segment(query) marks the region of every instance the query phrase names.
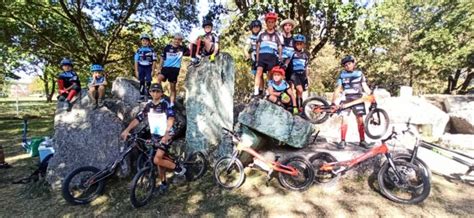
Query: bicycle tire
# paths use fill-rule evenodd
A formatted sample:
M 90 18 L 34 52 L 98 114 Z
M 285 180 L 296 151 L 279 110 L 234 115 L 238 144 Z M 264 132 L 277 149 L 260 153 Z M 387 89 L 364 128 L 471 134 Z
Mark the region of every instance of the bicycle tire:
M 315 174 L 315 184 L 320 185 L 328 186 L 332 186 L 340 177 L 339 173 L 336 175 L 331 172 L 323 171 L 320 170 L 320 168 L 323 164 L 337 162 L 336 158 L 330 154 L 325 152 L 321 152 L 311 156 L 309 160 L 313 167 Z
M 390 121 L 388 115 L 386 111 L 380 108 L 375 108 L 369 112 L 365 118 L 364 123 L 364 128 L 366 135 L 372 139 L 379 139 L 383 136 L 384 136 L 387 131 L 389 127 Z M 383 131 L 377 134 L 372 132 L 369 126 L 373 121 L 373 119 L 376 119 L 380 122 L 381 119 L 384 119 L 385 122 L 383 127 Z M 373 118 L 373 116 L 377 117 Z
M 306 99 L 303 103 L 303 117 L 307 120 L 314 124 L 320 124 L 326 121 L 329 117 L 329 113 L 325 112 L 319 113 L 322 115 L 319 115 L 315 118 L 313 118 L 313 114 L 315 114 L 312 110 L 311 103 L 318 103 L 318 105 L 325 106 L 329 106 L 329 103 L 324 99 L 320 97 L 313 97 Z M 308 106 L 309 108 L 306 107 Z
M 299 175 L 296 177 L 285 173 L 279 172 L 278 179 L 281 185 L 286 188 L 290 190 L 297 191 L 303 191 L 308 189 L 311 185 L 313 183 L 315 174 L 310 162 L 309 162 L 304 158 L 300 156 L 295 156 L 285 160 L 281 163 L 287 166 L 291 166 L 297 169 Z M 303 180 L 301 181 L 297 181 L 302 174 Z
M 148 159 L 147 160 L 147 155 L 144 153 L 140 153 L 136 160 L 136 169 L 138 173 L 142 168 L 143 168 L 150 165 L 150 163 Z
M 423 201 L 429 196 L 431 188 L 431 184 L 429 179 L 422 170 L 415 165 L 408 162 L 398 160 L 400 161 L 393 161 L 395 168 L 401 168 L 397 171 L 408 181 L 411 182 L 413 178 L 420 179 L 421 183 L 420 185 L 414 184 L 416 185 L 406 184 L 398 185 L 395 174 L 393 171 L 394 170 L 390 165 L 388 161 L 385 162 L 378 173 L 377 178 L 380 189 L 381 194 L 393 201 L 398 203 L 407 204 L 415 204 L 419 203 Z M 394 189 L 397 188 L 404 189 L 404 187 L 400 188 L 403 185 L 408 185 L 408 189 L 414 189 L 415 192 L 421 192 L 420 194 L 412 198 L 408 199 L 401 198 L 395 195 Z M 417 187 L 422 185 L 422 189 Z M 388 184 L 386 184 L 388 180 Z M 389 171 L 392 170 L 392 172 Z
M 155 189 L 156 183 L 155 185 L 156 179 L 155 168 L 153 167 L 147 167 L 149 166 L 142 168 L 134 177 L 131 184 L 130 196 L 130 200 L 133 207 L 136 208 L 142 207 L 148 203 L 152 197 Z M 145 197 L 142 199 L 138 197 L 137 193 L 139 185 L 143 185 L 142 184 L 147 188 L 145 192 Z M 145 179 L 145 181 L 142 180 Z
M 224 156 L 219 159 L 216 163 L 216 164 L 214 168 L 214 177 L 219 186 L 220 186 L 226 189 L 232 189 L 240 187 L 243 183 L 245 176 L 244 172 L 244 168 L 240 160 L 236 159 L 232 160 L 232 157 L 226 156 Z M 227 170 L 228 171 L 226 177 L 227 176 L 232 172 L 230 170 L 236 170 L 238 176 L 235 184 L 227 185 L 224 180 L 223 182 L 221 179 L 220 175 L 225 171 Z M 230 169 L 228 170 L 227 169 L 228 167 Z
M 102 194 L 105 187 L 105 180 L 102 179 L 92 186 L 87 188 L 85 191 L 87 191 L 91 188 L 91 193 L 87 194 L 83 197 L 74 197 L 71 188 L 80 188 L 82 187 L 72 187 L 72 183 L 74 178 L 78 175 L 83 172 L 91 172 L 92 174 L 91 176 L 96 174 L 101 171 L 97 168 L 92 166 L 85 166 L 76 169 L 66 176 L 62 184 L 61 190 L 63 198 L 69 203 L 75 205 L 85 204 L 89 203 Z M 81 178 L 81 182 L 83 182 L 89 178 L 90 177 Z M 84 184 L 79 184 L 81 186 Z
M 187 180 L 190 181 L 194 181 L 200 178 L 206 173 L 207 167 L 207 161 L 206 157 L 204 153 L 200 151 L 197 151 L 193 152 L 186 158 L 185 163 L 186 172 L 185 175 Z

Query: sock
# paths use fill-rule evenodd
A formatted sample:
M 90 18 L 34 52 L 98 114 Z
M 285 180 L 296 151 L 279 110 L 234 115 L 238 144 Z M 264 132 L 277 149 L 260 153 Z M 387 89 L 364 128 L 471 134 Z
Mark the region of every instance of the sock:
M 299 108 L 303 107 L 302 106 L 303 101 L 301 97 L 298 97 L 297 102 L 297 107 Z
M 151 86 L 151 80 L 150 82 L 146 82 L 146 93 L 144 94 L 149 95 L 149 90 Z
M 67 98 L 67 99 L 69 103 L 76 94 L 78 92 L 75 90 L 70 90 L 70 91 Z
M 361 141 L 365 141 L 365 140 L 364 124 L 363 123 L 359 123 L 358 125 L 358 129 L 360 140 Z
M 166 181 L 162 181 L 161 184 L 166 186 L 167 185 L 167 181 L 165 180 Z
M 341 127 L 341 140 L 344 141 L 345 141 L 345 139 L 347 131 L 347 124 L 342 124 Z
M 145 81 L 140 81 L 140 89 L 139 87 L 140 93 L 141 95 L 145 95 Z
M 258 95 L 259 93 L 259 87 L 254 87 L 254 95 Z

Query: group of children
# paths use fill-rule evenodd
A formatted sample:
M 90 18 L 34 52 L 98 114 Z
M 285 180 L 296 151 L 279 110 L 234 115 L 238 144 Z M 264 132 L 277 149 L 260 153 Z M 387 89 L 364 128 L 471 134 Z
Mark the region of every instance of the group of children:
M 268 73 L 268 82 L 266 92 L 267 99 L 275 103 L 283 105 L 289 109 L 295 114 L 302 112 L 303 92 L 308 88 L 308 74 L 309 56 L 304 50 L 306 42 L 306 36 L 299 34 L 293 35 L 292 31 L 296 27 L 296 22 L 290 19 L 283 20 L 280 24 L 282 32 L 276 31 L 276 26 L 278 19 L 277 14 L 270 12 L 265 15 L 266 29 L 262 31 L 262 23 L 258 20 L 251 21 L 250 28 L 252 33 L 247 42 L 247 48 L 245 51 L 245 57 L 252 61 L 252 72 L 255 76 L 253 96 L 262 96 L 264 93 L 264 73 Z

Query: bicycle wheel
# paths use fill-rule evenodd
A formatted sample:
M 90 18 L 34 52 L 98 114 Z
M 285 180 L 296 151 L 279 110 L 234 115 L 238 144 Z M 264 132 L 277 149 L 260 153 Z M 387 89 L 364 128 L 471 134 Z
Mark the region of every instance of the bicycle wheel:
M 397 203 L 410 204 L 416 204 L 421 202 L 429 196 L 431 185 L 429 178 L 425 174 L 422 169 L 419 168 L 415 165 L 405 161 L 394 161 L 395 169 L 390 166 L 389 162 L 385 161 L 377 176 L 381 193 L 389 199 Z M 402 179 L 398 178 L 395 173 L 395 170 L 401 175 Z
M 375 108 L 374 110 L 370 111 L 367 115 L 365 119 L 365 122 L 364 129 L 367 136 L 373 139 L 379 139 L 383 136 L 384 136 L 388 129 L 390 121 L 388 115 L 386 111 L 380 108 Z
M 144 153 L 140 153 L 136 161 L 136 166 L 137 172 L 138 172 L 145 167 L 150 167 L 151 162 L 148 159 L 148 155 Z
M 199 151 L 198 151 L 191 153 L 186 159 L 184 165 L 186 169 L 186 171 L 185 175 L 187 180 L 190 181 L 194 181 L 202 177 L 205 173 L 207 169 L 207 161 L 205 156 L 203 152 Z
M 141 207 L 147 204 L 153 195 L 156 180 L 155 169 L 154 167 L 144 167 L 135 175 L 132 181 L 131 186 L 130 198 L 132 206 L 136 208 Z
M 323 110 L 323 107 L 327 108 L 329 105 L 327 101 L 319 97 L 313 97 L 306 99 L 303 103 L 303 112 L 304 118 L 308 120 L 312 123 L 315 124 L 319 124 L 324 122 L 329 118 L 329 114 Z
M 105 185 L 105 181 L 103 180 L 95 181 L 91 178 L 96 175 L 101 171 L 98 168 L 90 166 L 86 166 L 76 169 L 69 174 L 68 174 L 63 182 L 62 187 L 62 195 L 65 200 L 71 204 L 76 205 L 81 204 L 85 204 L 89 203 L 99 196 L 103 192 Z
M 323 184 L 330 185 L 336 182 L 340 176 L 339 174 L 335 174 L 330 171 L 326 171 L 320 170 L 321 166 L 322 166 L 327 163 L 330 163 L 337 162 L 337 159 L 328 153 L 323 152 L 315 154 L 309 160 L 311 163 L 315 172 L 315 183 L 319 185 Z
M 298 171 L 298 175 L 294 176 L 284 173 L 280 172 L 278 178 L 279 181 L 282 186 L 288 189 L 296 191 L 302 191 L 308 189 L 314 180 L 314 171 L 310 163 L 304 158 L 299 156 L 296 156 L 283 161 L 282 164 L 294 168 Z
M 413 164 L 414 164 L 422 170 L 423 170 L 424 174 L 431 180 L 432 175 L 431 171 L 429 167 L 425 162 L 418 158 L 415 158 Z M 392 159 L 395 160 L 397 160 L 409 162 L 411 161 L 411 154 L 400 153 L 398 154 L 393 155 Z
M 219 159 L 216 164 L 214 170 L 214 176 L 217 183 L 222 187 L 228 189 L 232 189 L 241 186 L 244 180 L 245 175 L 243 166 L 240 160 L 236 159 L 234 160 L 230 157 L 226 156 Z

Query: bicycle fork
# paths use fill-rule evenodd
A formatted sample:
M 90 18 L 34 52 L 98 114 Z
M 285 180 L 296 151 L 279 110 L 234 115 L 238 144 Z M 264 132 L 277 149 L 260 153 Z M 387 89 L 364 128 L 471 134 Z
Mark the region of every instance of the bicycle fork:
M 403 184 L 407 182 L 405 180 L 404 178 L 399 172 L 396 167 L 393 161 L 391 153 L 386 153 L 386 157 L 388 162 L 389 160 L 389 164 L 392 169 L 394 169 L 394 172 L 396 176 Z

